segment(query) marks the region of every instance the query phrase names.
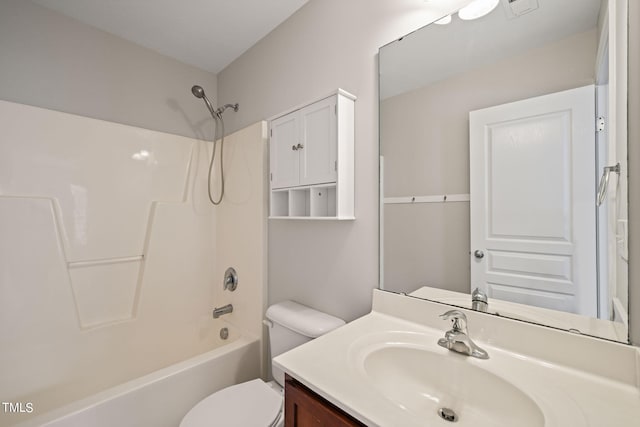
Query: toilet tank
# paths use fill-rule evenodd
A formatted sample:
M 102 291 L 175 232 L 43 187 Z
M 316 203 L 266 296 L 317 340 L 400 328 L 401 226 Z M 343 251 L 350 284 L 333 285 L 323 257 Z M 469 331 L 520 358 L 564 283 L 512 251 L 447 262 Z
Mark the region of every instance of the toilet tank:
M 268 307 L 265 317 L 270 321 L 269 328 L 269 338 L 271 355 L 272 359 L 281 354 L 298 346 L 345 324 L 343 320 L 292 301 L 284 301 Z M 272 365 L 274 379 L 281 385 L 284 385 L 284 372 L 278 368 Z

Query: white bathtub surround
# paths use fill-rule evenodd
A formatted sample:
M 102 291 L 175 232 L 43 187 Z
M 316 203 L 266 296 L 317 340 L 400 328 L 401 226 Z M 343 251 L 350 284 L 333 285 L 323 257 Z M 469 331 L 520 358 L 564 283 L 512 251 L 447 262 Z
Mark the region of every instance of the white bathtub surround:
M 248 380 L 259 375 L 258 364 L 259 340 L 239 337 L 234 342 L 117 386 L 17 425 L 16 427 L 34 427 L 38 426 L 55 427 L 139 427 L 143 426 L 164 427 L 175 427 L 193 404 L 211 393 L 239 382 Z
M 135 317 L 137 295 L 140 291 L 141 270 L 148 245 L 156 203 L 167 202 L 178 204 L 186 202 L 190 183 L 196 178 L 197 160 L 204 160 L 204 156 L 195 157 L 198 141 L 173 135 L 2 101 L 0 107 L 2 133 L 0 149 L 0 195 L 5 205 L 21 204 L 21 208 L 7 208 L 42 212 L 42 218 L 32 218 L 31 226 L 21 227 L 13 233 L 25 233 L 22 238 L 33 244 L 44 229 L 51 230 L 51 224 L 43 225 L 44 221 L 53 221 L 59 252 L 64 259 L 70 280 L 80 326 L 88 328 Z M 26 254 L 9 254 L 11 262 L 27 266 L 42 265 Z M 17 240 L 8 238 L 4 244 L 8 247 Z M 13 213 L 7 213 L 8 224 L 14 220 Z M 212 215 L 208 209 L 201 217 Z
M 216 307 L 231 303 L 235 306 L 233 313 L 225 317 L 239 328 L 259 337 L 263 331 L 262 320 L 266 309 L 267 239 L 267 227 L 268 183 L 266 179 L 267 169 L 267 123 L 261 121 L 225 137 L 224 148 L 225 193 L 223 202 L 215 208 L 215 271 L 212 283 Z M 229 267 L 234 267 L 238 275 L 238 288 L 232 292 L 223 289 L 224 272 Z M 212 189 L 214 196 L 218 194 L 219 188 L 216 184 Z M 206 197 L 206 187 L 202 196 Z M 218 142 L 218 154 L 220 149 Z
M 11 325 L 0 329 L 0 399 L 7 402 L 33 402 L 34 413 L 0 414 L 0 426 L 10 425 L 49 411 L 226 344 L 218 339 L 220 327 L 229 326 L 232 336 L 260 336 L 264 286 L 264 234 L 257 231 L 237 242 L 230 242 L 227 230 L 257 230 L 266 216 L 263 173 L 264 123 L 260 123 L 227 137 L 225 149 L 228 206 L 217 210 L 208 202 L 206 178 L 212 143 L 9 102 L 0 101 L 0 283 L 0 325 Z M 223 271 L 232 263 L 240 273 L 240 287 L 232 296 L 221 292 Z M 233 301 L 235 312 L 214 322 L 211 309 Z
M 457 426 L 481 426 L 500 405 L 491 405 L 491 396 L 500 396 L 500 390 L 515 390 L 500 397 L 504 400 L 523 409 L 511 414 L 529 425 L 558 426 L 633 425 L 640 418 L 640 350 L 635 347 L 614 343 L 462 309 L 468 318 L 469 334 L 476 344 L 488 351 L 490 358 L 485 360 L 463 356 L 435 345 L 451 325 L 438 317 L 451 306 L 376 290 L 371 313 L 333 332 L 278 357 L 273 361 L 291 375 L 328 400 L 370 426 L 423 426 L 431 416 L 434 422 L 440 421 L 436 413 L 439 404 L 445 402 L 460 414 Z M 385 367 L 380 353 L 369 359 L 377 350 L 386 349 L 408 349 L 434 356 L 415 369 L 415 375 L 400 375 L 407 369 L 395 361 Z M 422 393 L 410 393 L 412 387 L 428 374 L 421 374 L 422 369 L 429 373 L 435 369 L 454 395 L 442 397 L 438 391 L 429 397 Z M 459 377 L 444 371 L 453 364 L 488 381 L 474 382 L 474 378 Z M 477 408 L 489 410 L 487 417 L 469 417 Z M 384 376 L 393 375 L 393 384 L 384 385 Z M 503 415 L 507 417 L 510 404 L 506 404 Z M 478 402 L 484 398 L 483 404 L 474 406 L 472 400 Z

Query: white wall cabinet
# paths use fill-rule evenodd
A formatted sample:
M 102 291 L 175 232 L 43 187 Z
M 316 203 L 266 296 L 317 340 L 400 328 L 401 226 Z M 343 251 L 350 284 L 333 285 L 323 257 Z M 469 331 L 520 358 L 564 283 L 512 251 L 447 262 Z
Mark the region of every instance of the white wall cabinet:
M 276 116 L 270 120 L 270 181 L 271 193 L 270 218 L 323 219 L 354 219 L 354 96 L 340 89 L 330 95 L 307 105 L 298 107 Z

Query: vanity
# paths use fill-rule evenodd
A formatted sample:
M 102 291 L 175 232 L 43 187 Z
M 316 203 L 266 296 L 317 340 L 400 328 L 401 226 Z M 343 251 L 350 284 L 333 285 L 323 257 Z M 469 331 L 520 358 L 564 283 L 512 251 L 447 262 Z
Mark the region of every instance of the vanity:
M 468 319 L 469 334 L 490 356 L 485 360 L 456 353 L 436 345 L 451 325 L 439 317 L 452 307 L 443 304 L 375 289 L 372 313 L 278 357 L 273 361 L 289 375 L 285 394 L 287 426 L 323 425 L 384 427 L 443 426 L 508 426 L 531 427 L 634 426 L 640 418 L 640 350 L 636 347 L 592 338 L 573 333 L 462 309 Z M 296 414 L 304 413 L 319 421 L 319 424 L 304 423 L 305 418 L 295 419 Z M 298 397 L 299 390 L 303 390 L 304 400 Z
M 336 406 L 332 404 L 324 398 L 311 390 L 293 377 L 286 375 L 285 380 L 285 425 L 290 426 L 325 426 L 329 425 L 337 427 L 354 427 L 365 426 L 361 422 Z

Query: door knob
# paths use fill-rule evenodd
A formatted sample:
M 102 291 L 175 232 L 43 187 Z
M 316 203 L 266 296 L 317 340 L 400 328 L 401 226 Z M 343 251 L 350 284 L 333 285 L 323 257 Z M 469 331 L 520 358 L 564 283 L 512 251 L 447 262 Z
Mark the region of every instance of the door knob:
M 478 259 L 481 259 L 485 256 L 484 255 L 483 251 L 479 250 L 475 250 L 474 253 L 474 257 Z

